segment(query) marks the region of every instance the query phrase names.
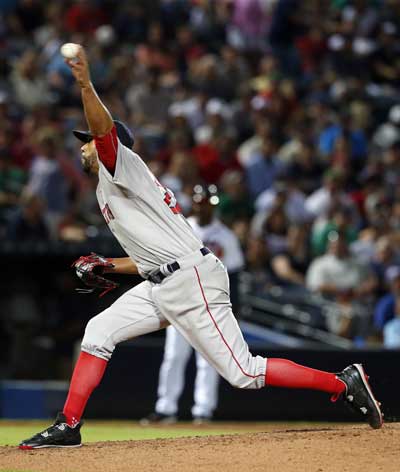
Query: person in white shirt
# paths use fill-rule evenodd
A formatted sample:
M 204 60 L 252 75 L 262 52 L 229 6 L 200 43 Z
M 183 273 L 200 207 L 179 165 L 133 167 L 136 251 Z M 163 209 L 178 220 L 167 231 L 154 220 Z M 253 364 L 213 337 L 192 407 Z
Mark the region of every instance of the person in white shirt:
M 330 169 L 324 173 L 324 177 L 323 186 L 306 198 L 305 205 L 305 210 L 310 214 L 313 219 L 321 219 L 326 218 L 328 212 L 334 203 L 339 203 L 343 206 L 351 209 L 355 217 L 359 216 L 351 199 L 343 190 L 343 174 L 340 170 L 334 169 Z
M 322 295 L 336 302 L 339 309 L 338 316 L 329 318 L 327 327 L 337 334 L 344 336 L 350 336 L 353 326 L 359 321 L 362 314 L 357 308 L 357 303 L 367 304 L 377 286 L 377 280 L 368 266 L 351 255 L 346 240 L 346 236 L 343 232 L 331 231 L 328 236 L 329 243 L 327 253 L 313 260 L 306 274 L 306 285 L 309 289 Z
M 364 284 L 369 281 L 368 277 L 369 273 L 366 265 L 360 262 L 349 253 L 347 243 L 344 234 L 333 230 L 328 236 L 329 242 L 328 250 L 326 254 L 313 260 L 308 270 L 306 277 L 306 283 L 308 288 L 329 297 L 335 298 L 339 297 L 345 293 L 359 293 L 364 288 Z

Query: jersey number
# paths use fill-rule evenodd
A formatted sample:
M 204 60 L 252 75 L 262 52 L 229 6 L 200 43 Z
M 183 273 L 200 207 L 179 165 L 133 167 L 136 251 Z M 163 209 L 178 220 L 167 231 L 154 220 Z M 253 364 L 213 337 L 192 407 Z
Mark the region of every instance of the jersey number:
M 175 215 L 181 213 L 181 209 L 179 204 L 178 204 L 173 192 L 167 188 L 163 187 L 165 193 L 164 194 L 164 201 Z
M 174 194 L 171 190 L 166 187 L 163 186 L 158 180 L 154 178 L 154 180 L 156 184 L 162 193 L 164 202 L 165 202 L 174 214 L 180 214 L 181 212 L 181 208 L 179 204 L 177 202 L 176 198 Z

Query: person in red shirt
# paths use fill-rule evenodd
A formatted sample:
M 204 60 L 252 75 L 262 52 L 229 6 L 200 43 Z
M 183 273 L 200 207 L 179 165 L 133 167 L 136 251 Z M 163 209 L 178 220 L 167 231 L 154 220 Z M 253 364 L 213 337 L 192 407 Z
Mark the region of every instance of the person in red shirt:
M 92 0 L 76 0 L 72 6 L 66 11 L 65 18 L 65 26 L 68 31 L 82 33 L 92 33 L 100 26 L 107 23 L 107 19 L 103 9 L 98 8 Z

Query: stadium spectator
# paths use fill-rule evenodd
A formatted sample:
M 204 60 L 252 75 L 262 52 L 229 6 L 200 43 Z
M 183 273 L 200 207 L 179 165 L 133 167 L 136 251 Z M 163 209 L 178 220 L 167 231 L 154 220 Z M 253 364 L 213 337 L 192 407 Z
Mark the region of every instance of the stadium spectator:
M 27 194 L 22 197 L 22 203 L 21 210 L 12 218 L 10 220 L 8 227 L 8 237 L 14 241 L 30 241 L 44 242 L 49 239 L 49 231 L 45 221 L 45 208 L 43 200 L 38 196 L 34 194 Z
M 53 237 L 57 237 L 58 225 L 69 208 L 68 193 L 68 185 L 65 174 L 63 172 L 59 160 L 59 146 L 56 132 L 50 128 L 42 128 L 37 132 L 36 139 L 38 153 L 34 158 L 30 172 L 26 189 L 30 193 L 40 196 L 43 200 L 47 209 L 47 219 L 51 227 Z
M 165 131 L 165 126 L 168 116 L 168 109 L 171 102 L 170 95 L 161 82 L 161 68 L 154 66 L 149 69 L 144 81 L 138 84 L 133 84 L 126 94 L 127 104 L 133 112 L 133 120 L 136 126 L 145 127 L 150 133 L 154 129 L 157 135 Z
M 232 5 L 232 18 L 228 35 L 228 39 L 232 45 L 234 44 L 241 49 L 246 50 L 263 49 L 265 42 L 265 36 L 267 32 L 267 28 L 270 18 L 270 10 L 274 0 L 265 2 L 258 0 L 233 0 Z
M 323 186 L 312 193 L 306 200 L 305 206 L 307 210 L 313 218 L 320 221 L 325 220 L 334 203 L 338 203 L 347 208 L 352 209 L 353 215 L 357 213 L 356 209 L 350 197 L 344 190 L 344 174 L 340 170 L 331 168 L 324 173 L 323 182 Z
M 264 212 L 268 213 L 272 206 L 281 201 L 284 207 L 287 218 L 294 223 L 303 223 L 310 220 L 310 216 L 305 207 L 305 196 L 299 189 L 296 177 L 296 174 L 288 172 L 278 176 L 271 188 L 264 191 L 257 197 L 255 204 L 257 212 L 256 219 L 259 214 Z
M 320 187 L 321 183 L 321 176 L 323 173 L 323 165 L 319 160 L 315 149 L 312 143 L 307 141 L 306 138 L 301 137 L 297 142 L 297 145 L 293 152 L 291 161 L 288 166 L 288 174 L 296 177 L 296 182 L 298 187 L 304 194 L 309 195 Z M 278 154 L 279 158 L 282 159 L 282 147 Z
M 329 212 L 326 222 L 314 227 L 312 233 L 311 241 L 312 249 L 312 253 L 316 256 L 325 254 L 329 239 L 329 235 L 333 232 L 340 232 L 345 236 L 347 244 L 350 245 L 357 240 L 358 233 L 357 228 L 353 225 L 351 209 L 338 205 L 334 205 Z
M 275 282 L 273 271 L 270 265 L 270 255 L 267 246 L 262 238 L 249 238 L 245 255 L 246 263 L 246 275 L 247 277 L 246 284 L 250 293 L 259 295 L 263 295 Z
M 14 68 L 12 76 L 12 81 L 14 89 L 16 103 L 30 111 L 34 107 L 50 103 L 51 98 L 50 95 L 49 86 L 45 79 L 39 66 L 39 54 L 31 48 L 25 52 L 16 62 Z
M 245 184 L 244 174 L 238 170 L 227 170 L 222 176 L 220 180 L 220 186 L 221 192 L 219 196 L 220 200 L 218 211 L 222 221 L 229 226 L 234 224 L 235 220 L 249 220 L 253 216 L 254 210 L 253 202 L 248 193 Z
M 240 163 L 243 167 L 247 167 L 251 164 L 254 157 L 261 153 L 262 147 L 263 138 L 268 138 L 271 134 L 273 130 L 272 123 L 268 120 L 256 119 L 254 125 L 254 134 L 241 144 L 238 149 L 238 158 Z M 253 99 L 250 104 L 251 107 L 256 107 L 256 102 L 255 104 Z
M 0 149 L 0 225 L 4 225 L 6 222 L 8 217 L 18 204 L 18 200 L 26 181 L 26 175 L 23 170 L 13 164 L 11 155 L 7 149 Z
M 70 132 L 83 126 L 79 92 L 58 48 L 64 41 L 81 42 L 89 47 L 93 63 L 92 77 L 115 117 L 127 122 L 135 134 L 135 148 L 162 183 L 173 188 L 185 214 L 190 215 L 190 189 L 195 177 L 217 185 L 220 190 L 220 217 L 237 233 L 245 252 L 259 253 L 260 261 L 278 284 L 302 280 L 308 255 L 303 247 L 300 266 L 295 255 L 306 222 L 313 237 L 314 255 L 323 255 L 330 235 L 344 232 L 352 256 L 334 259 L 339 266 L 355 263 L 368 266 L 378 281 L 361 310 L 369 321 L 370 300 L 385 293 L 383 274 L 397 261 L 400 244 L 400 148 L 399 67 L 400 11 L 396 2 L 385 0 L 378 2 L 329 1 L 322 9 L 320 2 L 300 2 L 296 0 L 245 0 L 148 2 L 75 0 L 49 3 L 38 0 L 8 2 L 0 7 L 0 122 L 0 235 L 5 238 L 9 219 L 24 214 L 19 197 L 27 179 L 27 189 L 44 199 L 43 215 L 53 238 L 108 241 L 106 228 L 90 195 L 94 186 L 79 171 L 79 156 Z M 341 301 L 342 311 L 360 311 L 359 297 L 350 292 L 346 303 Z M 366 333 L 362 324 L 352 323 L 351 330 L 335 330 L 350 336 L 358 329 Z M 275 257 L 277 280 L 268 257 Z M 309 260 L 311 273 L 320 259 Z M 332 252 L 321 257 L 332 261 Z
M 255 227 L 253 219 L 251 228 L 252 232 L 252 235 L 264 237 L 265 240 L 271 254 L 276 254 L 286 250 L 287 248 L 287 237 L 289 226 L 289 220 L 287 218 L 283 200 L 277 200 L 266 215 L 263 225 L 259 228 Z
M 378 283 L 377 295 L 382 296 L 386 290 L 385 275 L 390 266 L 395 266 L 399 261 L 398 247 L 393 238 L 388 235 L 386 236 L 380 236 L 374 245 L 374 253 L 369 261 Z
M 75 0 L 71 6 L 65 11 L 65 24 L 66 30 L 72 33 L 78 32 L 83 33 L 91 33 L 95 31 L 97 27 L 107 22 L 107 19 L 104 10 L 92 0 Z
M 311 259 L 311 255 L 308 237 L 308 228 L 304 225 L 291 225 L 288 230 L 286 250 L 279 253 L 274 256 L 271 261 L 271 265 L 277 280 L 279 284 L 290 286 L 294 286 L 305 287 L 305 275 Z
M 400 296 L 400 266 L 395 265 L 388 268 L 385 273 L 385 281 L 390 292 L 380 298 L 375 308 L 374 315 L 374 326 L 381 335 L 385 335 L 385 329 L 388 323 L 396 318 Z M 396 333 L 398 328 L 398 323 L 396 322 L 388 327 L 386 332 L 387 338 L 392 338 L 392 334 Z M 387 342 L 391 345 L 391 340 Z
M 125 41 L 133 43 L 139 43 L 144 42 L 147 34 L 148 20 L 146 17 L 143 5 L 139 3 L 123 2 L 120 9 L 118 9 L 113 20 L 113 25 L 117 35 L 118 39 L 121 43 Z
M 374 294 L 377 283 L 374 276 L 366 264 L 358 261 L 350 254 L 345 234 L 341 232 L 332 231 L 329 235 L 329 244 L 326 254 L 315 259 L 311 262 L 306 275 L 306 284 L 309 289 L 335 302 L 340 308 L 340 316 L 329 325 L 330 329 L 340 335 L 350 337 L 354 336 L 355 324 L 359 322 L 360 315 L 365 318 L 368 313 L 361 313 L 358 304 L 366 305 Z
M 258 197 L 262 192 L 270 188 L 273 184 L 278 175 L 283 169 L 283 167 L 276 156 L 278 144 L 277 140 L 273 136 L 263 137 L 260 151 L 259 153 L 255 153 L 250 156 L 250 163 L 245 169 L 247 181 L 247 185 L 251 194 L 254 198 Z
M 22 0 L 24 1 L 14 2 L 17 3 L 16 8 L 12 16 L 13 25 L 16 31 L 23 32 L 31 35 L 43 24 L 44 18 L 44 9 L 42 3 L 38 0 Z

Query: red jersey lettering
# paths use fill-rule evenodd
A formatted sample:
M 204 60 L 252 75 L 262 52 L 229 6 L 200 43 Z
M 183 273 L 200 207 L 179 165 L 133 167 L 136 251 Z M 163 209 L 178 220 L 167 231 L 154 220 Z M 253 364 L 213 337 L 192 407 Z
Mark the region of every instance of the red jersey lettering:
M 105 204 L 101 211 L 105 220 L 107 224 L 109 224 L 111 220 L 115 219 L 115 218 L 108 204 Z

